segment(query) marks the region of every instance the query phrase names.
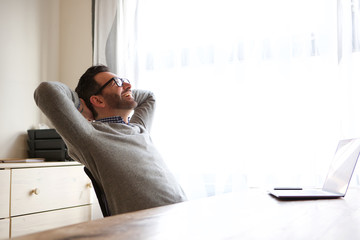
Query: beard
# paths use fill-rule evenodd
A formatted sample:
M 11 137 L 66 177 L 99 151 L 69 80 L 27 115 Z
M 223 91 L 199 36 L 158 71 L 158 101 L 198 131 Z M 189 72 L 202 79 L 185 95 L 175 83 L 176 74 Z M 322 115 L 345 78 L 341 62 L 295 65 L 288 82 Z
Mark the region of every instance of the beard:
M 125 100 L 121 98 L 122 97 L 116 94 L 106 94 L 104 95 L 103 95 L 108 105 L 112 108 L 117 109 L 128 110 L 132 110 L 136 108 L 137 106 L 137 102 L 133 99 Z

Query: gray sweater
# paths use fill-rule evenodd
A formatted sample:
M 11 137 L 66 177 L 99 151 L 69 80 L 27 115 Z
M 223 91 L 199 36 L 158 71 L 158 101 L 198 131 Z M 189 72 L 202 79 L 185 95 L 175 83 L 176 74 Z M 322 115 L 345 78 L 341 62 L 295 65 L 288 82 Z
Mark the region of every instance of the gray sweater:
M 42 82 L 35 91 L 34 96 L 36 102 L 39 107 L 50 120 L 67 145 L 71 157 L 83 164 L 90 170 L 97 182 L 102 185 L 109 204 L 110 211 L 112 215 L 149 208 L 181 202 L 186 200 L 186 196 L 154 146 L 149 133 L 155 106 L 155 99 L 151 91 L 133 90 L 133 95 L 138 104 L 131 119 L 129 124 L 114 123 L 90 122 L 81 115 L 75 106 L 79 105 L 79 99 L 76 93 L 60 82 Z

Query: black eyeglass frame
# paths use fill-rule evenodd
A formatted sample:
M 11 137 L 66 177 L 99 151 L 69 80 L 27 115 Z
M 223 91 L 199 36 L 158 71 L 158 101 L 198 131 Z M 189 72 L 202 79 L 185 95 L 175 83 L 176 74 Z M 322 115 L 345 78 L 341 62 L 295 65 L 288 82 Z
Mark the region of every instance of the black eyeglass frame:
M 109 84 L 113 81 L 115 82 L 115 83 L 118 87 L 122 87 L 124 82 L 130 84 L 130 81 L 128 79 L 124 78 L 116 77 L 111 78 L 109 81 L 108 81 L 101 87 L 100 88 L 100 89 L 95 92 L 94 95 L 96 95 L 100 94 L 103 89 Z

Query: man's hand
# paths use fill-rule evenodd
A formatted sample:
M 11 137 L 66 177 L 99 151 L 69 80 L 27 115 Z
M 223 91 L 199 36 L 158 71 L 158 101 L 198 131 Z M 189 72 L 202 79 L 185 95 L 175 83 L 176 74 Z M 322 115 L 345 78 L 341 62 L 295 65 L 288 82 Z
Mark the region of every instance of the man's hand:
M 80 104 L 79 112 L 89 121 L 95 120 L 94 119 L 93 115 L 92 113 L 86 105 L 84 100 L 81 98 L 80 97 L 81 106 Z

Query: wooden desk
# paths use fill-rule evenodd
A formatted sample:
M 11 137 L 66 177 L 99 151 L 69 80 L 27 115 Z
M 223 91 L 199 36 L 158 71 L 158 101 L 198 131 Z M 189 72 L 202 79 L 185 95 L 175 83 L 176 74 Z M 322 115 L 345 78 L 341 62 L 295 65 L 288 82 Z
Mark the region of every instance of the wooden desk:
M 212 239 L 299 239 L 303 240 L 318 239 L 360 239 L 360 188 L 349 189 L 347 196 L 343 199 L 295 201 L 279 201 L 269 196 L 265 190 L 250 190 L 244 193 L 229 194 L 162 207 L 145 210 L 106 218 L 21 237 L 16 239 L 38 240 L 45 239 L 114 239 L 118 240 L 127 239 L 164 239 L 168 240 L 185 239 L 207 240 Z

